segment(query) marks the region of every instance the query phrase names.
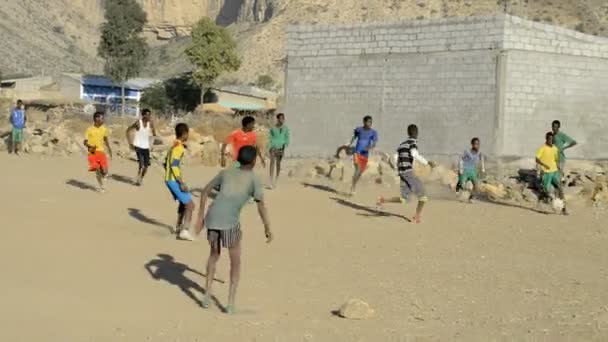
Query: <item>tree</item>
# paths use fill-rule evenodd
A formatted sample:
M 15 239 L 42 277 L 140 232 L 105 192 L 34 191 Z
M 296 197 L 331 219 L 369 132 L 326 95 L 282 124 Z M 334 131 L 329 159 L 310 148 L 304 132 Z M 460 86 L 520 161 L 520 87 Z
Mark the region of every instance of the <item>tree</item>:
M 135 0 L 105 0 L 105 12 L 104 16 L 106 21 L 101 25 L 101 38 L 98 50 L 98 55 L 105 60 L 104 73 L 116 83 L 121 85 L 122 113 L 124 116 L 125 108 L 125 82 L 129 79 L 138 76 L 142 69 L 148 53 L 148 47 L 145 39 L 141 36 L 145 24 L 147 20 L 146 14 L 140 4 Z
M 259 75 L 255 83 L 256 86 L 267 90 L 271 90 L 271 89 L 275 83 L 273 78 L 269 75 L 267 74 L 263 74 L 265 75 Z
M 192 33 L 192 42 L 185 52 L 190 61 L 195 66 L 192 76 L 196 84 L 199 85 L 203 93 L 212 86 L 215 80 L 223 73 L 238 70 L 241 64 L 241 61 L 237 53 L 237 49 L 236 42 L 226 29 L 217 25 L 209 18 L 205 17 L 195 24 Z
M 167 94 L 167 91 L 165 86 L 162 82 L 158 82 L 145 89 L 142 94 L 140 100 L 140 104 L 144 107 L 149 108 L 157 112 L 163 113 L 167 110 L 170 105 L 170 100 Z

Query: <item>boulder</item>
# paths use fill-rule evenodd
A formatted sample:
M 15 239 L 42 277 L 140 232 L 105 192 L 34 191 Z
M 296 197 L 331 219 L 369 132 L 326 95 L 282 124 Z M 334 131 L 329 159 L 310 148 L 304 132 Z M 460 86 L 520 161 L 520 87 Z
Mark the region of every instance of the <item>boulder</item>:
M 358 299 L 352 299 L 347 302 L 341 306 L 338 312 L 339 316 L 343 318 L 355 320 L 364 320 L 369 318 L 373 316 L 374 311 L 369 304 L 362 300 Z
M 539 196 L 532 190 L 528 188 L 525 188 L 522 192 L 523 199 L 527 201 L 528 202 L 538 202 L 539 198 Z

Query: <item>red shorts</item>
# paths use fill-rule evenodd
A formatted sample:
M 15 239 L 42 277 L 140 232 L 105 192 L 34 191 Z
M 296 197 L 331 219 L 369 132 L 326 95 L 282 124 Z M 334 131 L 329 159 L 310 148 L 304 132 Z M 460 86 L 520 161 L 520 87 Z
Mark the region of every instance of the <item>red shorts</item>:
M 89 169 L 89 171 L 96 171 L 100 169 L 104 171 L 108 169 L 108 162 L 107 157 L 105 153 L 100 151 L 96 151 L 95 153 L 91 154 L 88 155 Z
M 368 161 L 368 157 L 363 156 L 355 153 L 353 157 L 354 159 L 354 163 L 358 166 L 359 170 L 359 172 L 363 173 L 367 167 Z

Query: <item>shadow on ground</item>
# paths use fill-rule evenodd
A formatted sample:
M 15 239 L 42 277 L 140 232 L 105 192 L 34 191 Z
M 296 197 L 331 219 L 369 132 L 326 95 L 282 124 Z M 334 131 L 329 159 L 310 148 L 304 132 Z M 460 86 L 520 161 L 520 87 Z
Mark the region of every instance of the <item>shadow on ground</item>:
M 206 291 L 196 282 L 186 276 L 186 271 L 206 278 L 206 275 L 196 270 L 191 268 L 185 264 L 175 261 L 174 257 L 170 255 L 161 253 L 144 265 L 145 268 L 153 279 L 165 281 L 172 285 L 177 286 L 184 294 L 198 305 L 202 307 L 202 303 L 199 298 L 205 295 Z M 225 311 L 225 309 L 214 296 L 212 298 L 213 302 L 220 310 Z M 225 282 L 214 278 L 214 281 L 224 284 Z M 196 291 L 200 294 L 197 296 Z
M 131 217 L 143 223 L 155 226 L 161 228 L 166 229 L 170 232 L 174 231 L 173 230 L 173 227 L 167 224 L 165 224 L 155 219 L 151 218 L 146 215 L 142 213 L 140 209 L 132 208 L 128 208 L 128 212 Z
M 88 183 L 78 180 L 74 179 L 70 179 L 65 182 L 68 185 L 78 188 L 82 190 L 94 191 L 95 192 L 97 191 L 96 187 Z

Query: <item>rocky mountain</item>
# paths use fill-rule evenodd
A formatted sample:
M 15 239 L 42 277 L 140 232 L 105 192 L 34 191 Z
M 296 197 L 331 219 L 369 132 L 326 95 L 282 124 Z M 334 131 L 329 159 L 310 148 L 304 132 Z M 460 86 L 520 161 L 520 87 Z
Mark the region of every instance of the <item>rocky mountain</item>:
M 154 49 L 147 67 L 147 75 L 165 77 L 188 70 L 189 66 L 182 53 L 187 44 L 190 25 L 203 16 L 211 16 L 219 24 L 226 26 L 236 35 L 243 60 L 242 70 L 226 78 L 235 81 L 251 81 L 263 74 L 271 75 L 279 84 L 282 79 L 282 68 L 285 56 L 285 29 L 288 24 L 354 23 L 410 20 L 441 17 L 481 15 L 504 12 L 534 20 L 556 24 L 593 34 L 608 36 L 608 2 L 603 0 L 339 0 L 140 0 L 150 20 L 145 33 Z M 96 57 L 96 47 L 99 35 L 98 28 L 103 19 L 102 0 L 0 0 L 0 51 L 4 57 L 0 59 L 0 70 L 4 73 L 46 74 L 67 71 L 100 72 L 102 63 Z

